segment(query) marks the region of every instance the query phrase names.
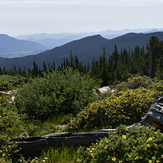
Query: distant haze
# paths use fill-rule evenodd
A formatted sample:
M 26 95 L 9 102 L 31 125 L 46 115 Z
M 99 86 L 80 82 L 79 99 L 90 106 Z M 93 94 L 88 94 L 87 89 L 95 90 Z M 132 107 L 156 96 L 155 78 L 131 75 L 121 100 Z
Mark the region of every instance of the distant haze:
M 89 36 L 93 35 L 97 35 L 99 34 L 103 37 L 109 39 L 110 39 L 129 33 L 150 33 L 154 32 L 163 31 L 163 29 L 154 29 L 147 28 L 143 29 L 126 29 L 118 31 L 114 30 L 110 30 L 110 29 L 103 31 L 96 32 L 92 32 L 74 33 L 65 33 L 53 34 L 49 34 L 43 33 L 39 34 L 23 35 L 17 36 L 14 38 L 28 40 L 41 44 L 46 47 L 50 49 L 55 47 L 63 45 L 71 41 L 76 40 Z
M 163 28 L 163 22 L 161 18 L 163 14 L 163 0 L 46 0 L 29 0 L 25 1 L 21 0 L 0 0 L 0 33 L 7 34 L 11 36 L 16 36 L 25 34 L 48 33 L 68 33 L 94 32 L 103 31 L 108 29 L 117 30 L 128 29 L 151 28 Z

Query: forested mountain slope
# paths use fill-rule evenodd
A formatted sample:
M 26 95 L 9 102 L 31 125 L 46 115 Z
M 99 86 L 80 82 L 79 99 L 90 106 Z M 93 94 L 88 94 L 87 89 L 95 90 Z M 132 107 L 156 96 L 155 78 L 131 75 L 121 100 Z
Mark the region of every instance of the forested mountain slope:
M 115 45 L 117 46 L 118 50 L 119 51 L 124 49 L 128 50 L 130 50 L 134 49 L 136 45 L 137 46 L 143 47 L 143 45 L 145 49 L 150 37 L 152 36 L 156 36 L 159 40 L 163 40 L 163 32 L 155 32 L 157 33 L 141 34 L 130 33 L 119 37 L 109 40 L 98 35 L 86 37 L 75 41 L 73 41 L 62 46 L 40 53 L 36 55 L 33 55 L 20 58 L 8 59 L 0 58 L 0 66 L 1 68 L 5 67 L 7 69 L 11 69 L 13 64 L 17 66 L 17 67 L 26 68 L 31 68 L 33 65 L 33 61 L 35 61 L 38 66 L 42 68 L 43 62 L 44 62 L 52 64 L 54 61 L 56 66 L 59 66 L 63 59 L 69 57 L 69 56 L 71 52 L 73 56 L 77 56 L 81 62 L 86 63 L 91 63 L 93 59 L 99 59 L 103 52 L 103 48 L 105 47 L 105 49 L 107 56 L 111 55 L 114 50 Z

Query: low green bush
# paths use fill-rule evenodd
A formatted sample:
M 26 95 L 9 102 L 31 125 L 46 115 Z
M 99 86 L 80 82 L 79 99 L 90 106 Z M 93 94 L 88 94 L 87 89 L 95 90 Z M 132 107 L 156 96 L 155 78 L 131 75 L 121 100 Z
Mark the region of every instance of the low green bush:
M 147 76 L 134 76 L 127 79 L 127 80 L 118 84 L 115 85 L 117 86 L 115 86 L 118 91 L 124 91 L 130 89 L 136 89 L 141 87 L 146 88 L 152 87 L 150 86 L 159 82 L 161 82 L 156 79 L 152 79 Z
M 133 89 L 140 88 L 141 87 L 146 88 L 153 83 L 152 79 L 146 76 L 135 76 L 131 78 L 130 77 L 127 81 L 127 84 L 128 88 Z
M 56 70 L 52 72 L 45 73 L 43 78 L 36 78 L 17 91 L 15 97 L 16 95 L 15 102 L 17 107 L 21 114 L 22 113 L 26 113 L 31 117 L 35 119 L 38 119 L 43 120 L 48 118 L 52 116 L 63 114 L 75 114 L 79 112 L 86 106 L 91 102 L 96 100 L 97 97 L 93 95 L 92 91 L 92 87 L 93 88 L 97 86 L 94 80 L 87 75 L 81 75 L 78 71 L 74 71 L 71 69 L 67 69 L 60 71 Z
M 90 103 L 83 111 L 78 114 L 77 115 L 71 123 L 69 123 L 69 128 L 76 130 L 82 130 L 80 129 L 90 130 L 101 127 L 110 128 L 114 128 L 120 125 L 121 124 L 132 125 L 130 124 L 136 123 L 140 121 L 142 116 L 144 116 L 148 110 L 150 106 L 154 100 L 155 95 L 159 94 L 158 93 L 157 91 L 154 91 L 143 88 L 139 88 L 137 89 L 129 89 L 131 90 L 117 92 L 117 93 L 99 101 Z
M 13 86 L 7 81 L 0 81 L 0 91 L 5 91 L 8 90 L 6 91 L 11 90 L 13 89 Z
M 11 90 L 16 89 L 16 88 L 21 86 L 27 82 L 27 78 L 26 77 L 18 76 L 20 75 L 16 76 L 4 75 L 0 75 L 0 91 Z
M 0 97 L 1 102 L 0 105 L 0 162 L 5 163 L 10 163 L 14 160 L 14 156 L 18 151 L 17 146 L 15 145 L 6 145 L 6 143 L 10 141 L 11 138 L 16 138 L 20 136 L 24 133 L 25 129 L 23 120 L 22 119 L 21 115 L 19 115 L 15 106 L 6 102 L 7 98 L 5 97 Z
M 147 87 L 147 89 L 152 89 L 156 91 L 159 91 L 161 95 L 162 92 L 163 94 L 163 80 L 158 80 L 160 81 L 155 80 L 152 84 Z
M 79 152 L 79 154 L 77 162 L 80 163 L 115 163 L 148 163 L 159 163 L 163 162 L 163 134 L 159 130 L 155 130 L 155 128 L 151 127 L 152 128 L 144 127 L 136 127 L 128 128 L 127 130 L 127 127 L 122 125 L 117 128 L 117 130 L 109 133 L 108 137 L 106 137 L 93 144 L 88 148 L 80 148 L 78 152 Z
M 17 109 L 13 106 L 9 104 L 5 106 L 0 104 L 0 141 L 5 141 L 9 139 L 9 138 L 18 137 L 23 133 L 24 129 L 23 125 L 23 121 L 21 119 L 21 115 L 18 114 Z

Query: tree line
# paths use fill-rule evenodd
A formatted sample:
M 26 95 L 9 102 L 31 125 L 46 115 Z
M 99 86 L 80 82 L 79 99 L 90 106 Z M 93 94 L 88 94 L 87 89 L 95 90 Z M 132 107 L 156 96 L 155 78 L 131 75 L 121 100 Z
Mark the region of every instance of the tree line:
M 135 46 L 135 48 L 131 50 L 123 49 L 119 51 L 118 52 L 118 47 L 115 45 L 113 53 L 110 55 L 108 55 L 106 49 L 105 51 L 105 46 L 102 50 L 102 55 L 98 58 L 100 59 L 92 59 L 92 62 L 87 64 L 81 62 L 77 56 L 73 56 L 72 52 L 70 52 L 70 54 L 69 58 L 64 59 L 60 66 L 58 67 L 55 66 L 55 62 L 52 63 L 54 64 L 49 64 L 47 65 L 44 61 L 42 68 L 40 69 L 35 61 L 33 63 L 33 68 L 31 69 L 25 69 L 24 67 L 23 71 L 19 66 L 18 68 L 14 65 L 13 65 L 11 70 L 7 71 L 6 72 L 5 68 L 0 68 L 0 75 L 6 74 L 11 75 L 20 75 L 28 77 L 41 77 L 44 72 L 49 71 L 56 69 L 63 69 L 69 67 L 79 70 L 82 73 L 89 73 L 91 76 L 101 80 L 102 85 L 106 85 L 111 84 L 117 81 L 123 81 L 127 79 L 131 74 L 146 75 L 152 78 L 156 77 L 160 79 L 163 79 L 163 41 L 160 41 L 156 36 L 152 36 L 149 40 L 149 41 L 146 47 L 143 47 Z

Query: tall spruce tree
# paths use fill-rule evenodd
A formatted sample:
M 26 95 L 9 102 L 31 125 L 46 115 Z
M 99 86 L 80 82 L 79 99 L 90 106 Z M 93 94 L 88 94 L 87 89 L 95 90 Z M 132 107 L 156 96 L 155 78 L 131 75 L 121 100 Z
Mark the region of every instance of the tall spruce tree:
M 101 78 L 103 82 L 102 81 L 102 86 L 108 85 L 107 73 L 106 68 L 106 61 L 107 63 L 106 55 L 106 51 L 104 46 L 103 51 L 103 53 L 101 59 Z
M 148 45 L 148 50 L 150 58 L 150 65 L 149 76 L 150 78 L 154 78 L 156 69 L 156 61 L 158 56 L 159 50 L 159 40 L 156 36 L 152 36 L 149 40 L 149 45 L 148 43 L 149 47 Z

